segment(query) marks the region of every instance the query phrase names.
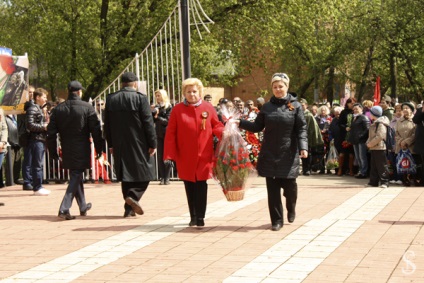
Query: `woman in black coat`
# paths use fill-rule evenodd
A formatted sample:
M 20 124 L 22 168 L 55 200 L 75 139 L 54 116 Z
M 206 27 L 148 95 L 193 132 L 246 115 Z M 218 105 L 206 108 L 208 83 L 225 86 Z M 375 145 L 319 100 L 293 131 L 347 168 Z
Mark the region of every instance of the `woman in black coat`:
M 354 177 L 362 179 L 366 178 L 367 174 L 368 168 L 367 148 L 366 143 L 368 136 L 370 121 L 367 116 L 362 113 L 363 109 L 362 105 L 358 103 L 353 105 L 353 115 L 354 117 L 352 121 L 351 126 L 346 128 L 349 133 L 350 133 L 348 141 L 353 145 L 355 156 L 359 166 L 359 173 Z
M 295 209 L 297 197 L 297 186 L 296 179 L 299 173 L 299 156 L 307 159 L 308 151 L 307 129 L 303 111 L 300 104 L 297 100 L 296 95 L 288 93 L 289 83 L 289 79 L 287 75 L 283 73 L 278 73 L 273 75 L 271 83 L 272 89 L 274 95 L 269 102 L 264 104 L 254 122 L 250 122 L 246 120 L 240 120 L 239 124 L 241 128 L 253 132 L 259 132 L 265 129 L 263 142 L 259 156 L 257 166 L 258 174 L 266 178 L 268 197 L 268 203 L 272 226 L 272 231 L 279 231 L 283 225 L 283 210 L 280 190 L 283 188 L 286 199 L 287 216 L 290 223 L 294 222 L 295 216 Z
M 412 120 L 417 126 L 416 125 L 415 137 L 414 152 L 415 154 L 420 156 L 421 158 L 420 163 L 423 164 L 424 162 L 424 117 L 423 108 L 419 108 L 414 115 Z M 424 186 L 424 169 L 421 169 L 420 173 L 422 174 L 419 177 L 417 173 L 417 178 L 420 178 L 420 186 Z
M 160 181 L 160 185 L 168 185 L 170 184 L 169 180 L 172 167 L 171 165 L 171 161 L 164 162 L 163 158 L 164 148 L 164 142 L 166 131 L 171 113 L 172 107 L 170 103 L 166 90 L 160 89 L 155 92 L 156 105 L 152 106 L 152 113 L 154 121 L 157 138 L 157 158 L 159 174 Z
M 350 127 L 353 116 L 353 106 L 356 102 L 356 98 L 348 98 L 345 104 L 345 109 L 341 113 L 339 119 L 340 134 L 342 141 L 342 147 L 339 153 L 339 169 L 337 175 L 340 176 L 346 171 L 345 168 L 346 168 L 345 164 L 348 164 L 349 171 L 349 175 L 352 176 L 354 175 L 353 169 L 354 163 L 354 152 L 352 144 L 348 143 L 349 134 L 345 128 Z M 348 160 L 345 160 L 346 156 L 348 156 Z

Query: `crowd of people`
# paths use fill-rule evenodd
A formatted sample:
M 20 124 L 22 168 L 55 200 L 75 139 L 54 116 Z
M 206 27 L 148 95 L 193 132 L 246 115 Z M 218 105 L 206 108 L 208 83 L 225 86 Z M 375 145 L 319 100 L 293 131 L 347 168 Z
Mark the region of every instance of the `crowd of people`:
M 314 103 L 309 105 L 307 100 L 289 92 L 290 79 L 286 73 L 275 73 L 271 79 L 272 98 L 267 102 L 261 97 L 254 100 L 242 101 L 239 96 L 229 100 L 221 97 L 217 105 L 212 105 L 213 96 L 209 94 L 204 95 L 204 87 L 200 80 L 193 78 L 182 81 L 183 102 L 172 105 L 166 90 L 160 89 L 154 92 L 154 104 L 143 94 L 137 92 L 138 77 L 130 71 L 121 76 L 122 89 L 107 96 L 106 101 L 96 100 L 95 105 L 81 100 L 83 87 L 77 80 L 68 83 L 68 98 L 53 108 L 46 107 L 48 93 L 45 89 L 29 87 L 30 100 L 25 105 L 26 115 L 5 115 L 0 108 L 0 165 L 8 147 L 14 164 L 7 169 L 16 184 L 21 183 L 24 190 L 32 190 L 36 196 L 48 196 L 51 192 L 43 186 L 43 161 L 47 145 L 50 159 L 61 164 L 69 173 L 68 186 L 59 209 L 58 216 L 68 221 L 76 218 L 69 212 L 75 197 L 81 216 L 85 216 L 93 205 L 85 200 L 84 189 L 84 173 L 91 168 L 93 154 L 97 160 L 113 159 L 115 179 L 121 183 L 125 218 L 144 213 L 140 201 L 150 182 L 155 179 L 153 166 L 156 159 L 160 185 L 170 185 L 171 169 L 175 166 L 179 177 L 184 183 L 190 217 L 189 226 L 203 227 L 207 204 L 208 180 L 211 176 L 215 147 L 224 134 L 225 123 L 235 123 L 239 128 L 248 150 L 251 163 L 256 167 L 259 175 L 266 178 L 269 212 L 273 231 L 279 231 L 284 225 L 283 205 L 280 190 L 284 191 L 288 222 L 293 222 L 296 216 L 297 182 L 298 175 L 330 174 L 351 176 L 360 179 L 369 178 L 368 186 L 379 186 L 386 189 L 390 184 L 410 186 L 422 186 L 424 182 L 422 166 L 424 154 L 424 116 L 421 105 L 407 102 L 393 104 L 390 96 L 384 96 L 378 106 L 368 99 L 358 103 L 354 98 L 349 98 L 344 106 Z M 237 119 L 223 115 L 222 108 L 231 109 L 238 112 Z M 99 169 L 102 179 L 109 180 L 108 174 Z M 22 167 L 22 181 L 18 180 Z M 90 143 L 94 142 L 94 153 Z
M 300 99 L 308 125 L 308 135 L 310 158 L 302 160 L 303 170 L 303 175 L 308 176 L 315 172 L 319 174 L 332 174 L 331 169 L 325 169 L 331 147 L 335 147 L 338 154 L 338 164 L 334 174 L 341 176 L 346 175 L 361 179 L 370 178 L 369 186 L 380 186 L 384 188 L 392 184 L 411 186 L 422 186 L 424 180 L 422 166 L 422 142 L 415 136 L 422 135 L 423 127 L 422 104 L 416 105 L 412 102 L 407 102 L 392 104 L 392 97 L 385 95 L 379 104 L 374 106 L 372 101 L 366 99 L 360 103 L 353 98 L 347 99 L 344 108 L 334 104 L 330 110 L 327 105 L 317 105 L 316 115 L 311 112 L 313 107 L 309 108 L 305 99 Z M 398 155 L 408 150 L 413 157 L 408 165 L 412 170 L 399 170 L 399 166 L 403 166 Z M 394 148 L 386 146 L 389 132 L 394 132 Z

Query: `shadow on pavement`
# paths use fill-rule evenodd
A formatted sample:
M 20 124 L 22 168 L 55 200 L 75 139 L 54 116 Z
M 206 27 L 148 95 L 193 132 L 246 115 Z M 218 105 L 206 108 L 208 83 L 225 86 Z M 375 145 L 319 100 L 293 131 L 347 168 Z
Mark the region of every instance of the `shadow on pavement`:
M 397 221 L 383 220 L 379 220 L 379 223 L 394 225 L 424 225 L 424 221 Z
M 36 220 L 45 221 L 56 222 L 67 221 L 60 218 L 56 215 L 22 215 L 20 216 L 0 216 L 0 220 Z M 122 216 L 83 216 L 75 215 L 77 218 L 74 220 L 69 220 L 71 221 L 86 220 L 103 219 L 123 219 Z

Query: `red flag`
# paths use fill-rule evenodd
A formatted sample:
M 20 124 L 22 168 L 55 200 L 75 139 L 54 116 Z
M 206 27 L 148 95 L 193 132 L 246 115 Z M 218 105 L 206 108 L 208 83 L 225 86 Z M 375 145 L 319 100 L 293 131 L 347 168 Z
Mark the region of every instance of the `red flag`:
M 380 93 L 380 76 L 378 76 L 376 80 L 376 82 L 374 92 L 374 106 L 377 105 L 379 105 L 381 96 Z

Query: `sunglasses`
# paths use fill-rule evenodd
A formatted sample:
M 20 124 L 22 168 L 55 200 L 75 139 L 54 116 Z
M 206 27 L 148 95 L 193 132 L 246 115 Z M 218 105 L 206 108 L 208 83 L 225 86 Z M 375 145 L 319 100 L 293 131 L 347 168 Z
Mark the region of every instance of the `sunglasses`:
M 289 79 L 287 74 L 283 73 L 278 73 L 274 74 L 272 78 L 279 77 L 287 80 Z

